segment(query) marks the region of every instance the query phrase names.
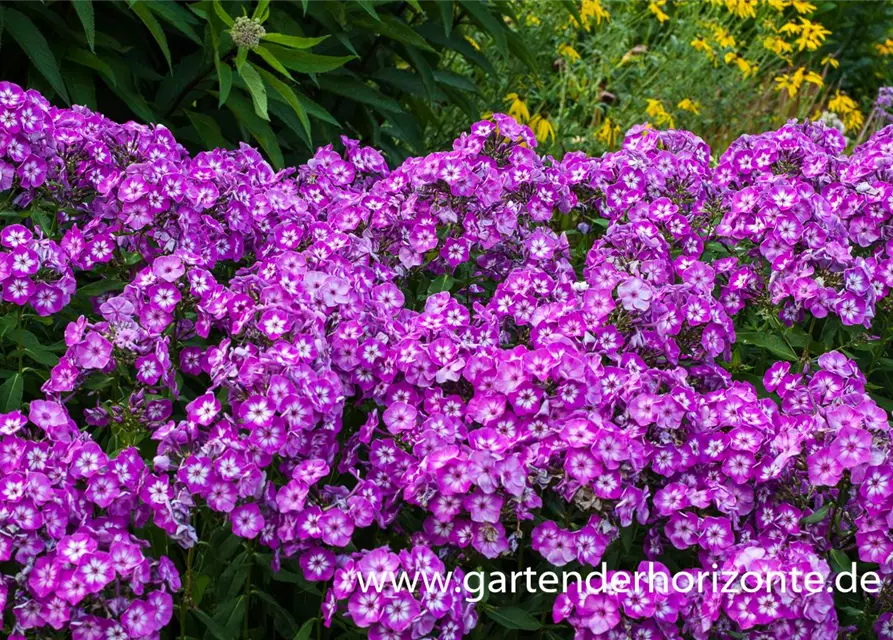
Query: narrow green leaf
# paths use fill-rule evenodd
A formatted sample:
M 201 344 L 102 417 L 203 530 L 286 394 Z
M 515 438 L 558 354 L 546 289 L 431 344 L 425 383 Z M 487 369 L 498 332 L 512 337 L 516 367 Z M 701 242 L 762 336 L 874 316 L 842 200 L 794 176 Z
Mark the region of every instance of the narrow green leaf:
M 266 16 L 264 16 L 265 12 L 268 16 L 269 10 L 270 0 L 260 0 L 255 8 L 252 18 L 263 22 Z
M 277 170 L 284 166 L 284 160 L 276 136 L 268 123 L 257 116 L 242 93 L 234 92 L 230 97 L 226 105 L 233 113 L 239 121 L 258 143 L 266 153 L 270 161 Z
M 219 61 L 217 64 L 217 69 L 219 85 L 219 95 L 218 108 L 222 107 L 226 102 L 230 93 L 232 85 L 232 69 L 227 62 Z
M 89 297 L 97 296 L 110 291 L 123 289 L 125 285 L 123 281 L 116 279 L 104 279 L 82 286 L 77 289 L 77 294 Z
M 305 622 L 294 637 L 293 640 L 309 640 L 311 636 L 316 620 L 314 617 L 314 619 L 310 619 Z
M 94 12 L 92 4 L 92 0 L 72 0 L 72 4 L 84 29 L 86 39 L 91 52 L 95 50 L 95 29 Z
M 736 337 L 738 342 L 755 346 L 762 348 L 785 360 L 792 361 L 797 361 L 797 355 L 783 339 L 776 334 L 753 331 L 738 331 Z
M 350 99 L 367 104 L 381 111 L 400 114 L 405 113 L 402 107 L 394 99 L 384 95 L 377 90 L 352 77 L 327 75 L 320 78 L 320 85 L 323 89 Z
M 260 72 L 266 81 L 292 108 L 299 119 L 309 139 L 311 138 L 311 132 L 309 118 L 306 111 L 292 88 L 288 85 L 277 78 L 267 71 L 261 70 Z
M 840 573 L 851 570 L 852 561 L 845 552 L 837 549 L 830 549 L 830 561 L 829 563 L 832 569 L 836 573 Z
M 201 46 L 203 43 L 201 38 L 198 34 L 195 29 L 200 23 L 189 11 L 172 0 L 152 0 L 146 5 L 162 19 L 179 31 L 192 41 Z
M 452 0 L 442 0 L 436 3 L 440 12 L 441 20 L 443 22 L 444 36 L 449 37 L 453 27 L 453 4 Z
M 24 383 L 22 373 L 16 372 L 12 377 L 8 378 L 0 388 L 0 412 L 7 413 L 19 409 L 21 405 Z
M 814 524 L 823 521 L 827 516 L 830 510 L 831 503 L 827 503 L 808 516 L 802 518 L 800 522 L 803 524 Z
M 168 64 L 170 70 L 172 70 L 172 63 L 171 54 L 168 45 L 166 36 L 160 24 L 155 16 L 143 0 L 139 0 L 132 4 L 131 8 L 148 29 L 159 46 Z
M 56 60 L 49 48 L 47 41 L 31 20 L 19 11 L 11 8 L 5 8 L 5 20 L 6 30 L 22 49 L 39 72 L 66 103 L 71 103 Z
M 355 19 L 355 23 L 360 26 L 373 32 L 399 42 L 417 47 L 417 48 L 433 52 L 434 50 L 423 37 L 412 28 L 404 22 L 392 15 L 382 15 L 379 21 L 374 21 L 365 16 L 361 16 Z
M 319 37 L 306 37 L 294 36 L 278 33 L 266 33 L 262 39 L 266 41 L 295 49 L 308 49 L 326 40 L 329 36 L 327 35 Z
M 430 101 L 435 101 L 438 93 L 438 89 L 435 82 L 433 71 L 430 65 L 422 54 L 417 48 L 410 45 L 406 45 L 406 50 L 412 65 L 421 77 L 424 85 L 427 96 Z
M 204 145 L 208 148 L 219 148 L 229 146 L 224 138 L 217 122 L 213 117 L 187 110 L 186 115 Z
M 376 21 L 380 21 L 380 18 L 377 13 L 375 9 L 373 4 L 367 0 L 356 0 L 355 4 L 359 6 Z
M 245 62 L 239 71 L 241 78 L 245 81 L 252 99 L 253 106 L 256 114 L 261 118 L 268 121 L 269 117 L 267 109 L 267 99 L 266 88 L 262 79 L 256 69 L 250 63 Z
M 507 607 L 498 609 L 487 609 L 487 615 L 498 624 L 507 629 L 531 631 L 535 631 L 541 628 L 541 623 L 528 612 L 516 607 Z
M 504 54 L 507 53 L 506 25 L 502 21 L 491 13 L 487 5 L 476 0 L 459 0 L 459 3 L 476 23 L 485 31 L 492 36 L 497 46 Z
M 219 1 L 220 0 L 213 0 L 213 6 L 215 13 L 228 27 L 232 27 L 234 23 L 233 19 L 223 8 Z
M 68 52 L 66 59 L 99 72 L 110 85 L 117 86 L 117 81 L 113 70 L 110 65 L 94 54 L 83 49 L 73 49 Z
M 294 81 L 293 77 L 285 66 L 264 46 L 257 46 L 253 51 L 271 66 L 275 70 L 290 80 Z
M 303 73 L 325 73 L 339 68 L 348 62 L 354 59 L 353 56 L 330 56 L 315 54 L 300 50 L 291 49 L 272 44 L 266 47 L 277 59 L 281 64 L 291 70 Z
M 198 609 L 191 609 L 192 613 L 204 624 L 206 629 L 218 640 L 231 640 L 225 627 L 220 625 L 204 612 Z

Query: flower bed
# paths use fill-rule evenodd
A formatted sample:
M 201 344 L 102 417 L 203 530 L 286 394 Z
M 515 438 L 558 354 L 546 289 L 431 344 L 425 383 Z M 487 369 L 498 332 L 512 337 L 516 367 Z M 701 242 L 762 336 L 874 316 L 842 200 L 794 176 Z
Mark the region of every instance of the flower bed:
M 691 570 L 818 571 L 829 581 L 850 560 L 887 578 L 893 571 L 893 466 L 883 378 L 889 355 L 893 253 L 893 127 L 846 155 L 841 133 L 814 122 L 738 139 L 713 166 L 707 144 L 689 132 L 634 128 L 620 151 L 595 158 L 572 152 L 559 161 L 536 155 L 532 132 L 500 113 L 474 125 L 447 151 L 410 159 L 391 171 L 380 153 L 345 138 L 343 154 L 324 146 L 306 165 L 276 173 L 250 146 L 189 155 L 163 126 L 121 125 L 82 108 L 56 109 L 38 94 L 5 82 L 0 85 L 0 181 L 12 218 L 0 234 L 5 346 L 18 366 L 1 386 L 0 599 L 11 638 L 69 629 L 75 639 L 156 637 L 178 615 L 181 634 L 199 623 L 217 637 L 238 637 L 250 602 L 277 598 L 236 582 L 210 567 L 222 540 L 247 540 L 245 555 L 267 558 L 274 571 L 297 558 L 300 583 L 326 582 L 321 620 L 366 630 L 371 638 L 459 638 L 484 623 L 535 631 L 552 605 L 505 607 L 467 602 L 461 572 L 524 562 L 544 567 Z M 827 594 L 678 593 L 669 588 L 597 595 L 572 589 L 557 598 L 550 615 L 573 626 L 576 638 L 651 637 L 837 638 L 840 633 L 891 635 L 889 581 L 878 596 L 859 595 L 860 610 Z M 454 571 L 455 589 L 375 592 L 358 587 L 357 576 Z M 223 582 L 199 608 L 195 584 L 211 575 Z M 37 335 L 57 332 L 61 358 Z

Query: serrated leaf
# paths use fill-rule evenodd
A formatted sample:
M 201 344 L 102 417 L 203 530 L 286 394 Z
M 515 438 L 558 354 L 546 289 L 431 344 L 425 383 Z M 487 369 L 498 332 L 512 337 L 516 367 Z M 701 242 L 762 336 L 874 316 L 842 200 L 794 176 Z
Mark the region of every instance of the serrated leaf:
M 752 331 L 739 331 L 736 335 L 736 340 L 742 343 L 759 347 L 766 350 L 783 359 L 789 361 L 797 361 L 797 355 L 793 350 L 782 338 L 775 334 Z
M 95 51 L 95 21 L 92 0 L 72 0 L 72 4 L 83 27 L 87 43 L 91 51 Z
M 151 0 L 147 6 L 166 22 L 168 23 L 198 45 L 202 46 L 202 41 L 194 27 L 199 25 L 199 21 L 193 16 L 193 14 L 172 0 Z
M 0 388 L 0 413 L 7 413 L 19 409 L 21 406 L 24 384 L 22 373 L 16 372 L 12 377 L 8 378 Z
M 261 119 L 269 121 L 269 117 L 267 107 L 267 99 L 266 88 L 260 75 L 254 67 L 246 61 L 239 70 L 239 74 L 245 82 L 250 93 L 255 112 Z
M 315 54 L 300 50 L 292 49 L 272 44 L 267 46 L 267 50 L 284 66 L 289 69 L 301 73 L 325 73 L 339 68 L 355 58 L 351 56 L 330 56 Z
M 147 28 L 155 40 L 162 52 L 168 64 L 168 68 L 172 70 L 172 63 L 171 54 L 168 45 L 166 36 L 163 29 L 155 16 L 144 1 L 139 0 L 131 5 L 131 9 L 140 19 Z
M 279 33 L 267 33 L 261 38 L 265 41 L 294 49 L 308 49 L 326 40 L 330 36 L 326 35 L 317 37 L 307 37 L 295 36 Z
M 71 103 L 56 60 L 52 53 L 46 40 L 39 30 L 29 18 L 17 10 L 8 7 L 4 12 L 6 31 L 17 43 L 23 50 L 34 66 L 66 103 Z
M 535 631 L 541 628 L 540 622 L 525 610 L 515 607 L 507 607 L 498 609 L 490 609 L 486 610 L 488 616 L 495 622 L 504 628 L 516 630 Z

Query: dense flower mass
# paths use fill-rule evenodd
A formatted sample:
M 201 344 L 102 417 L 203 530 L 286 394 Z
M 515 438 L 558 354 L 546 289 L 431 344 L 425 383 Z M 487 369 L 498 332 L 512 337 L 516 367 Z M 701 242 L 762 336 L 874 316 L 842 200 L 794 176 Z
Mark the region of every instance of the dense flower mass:
M 76 639 L 154 637 L 171 619 L 181 577 L 171 559 L 153 556 L 137 532 L 154 527 L 185 549 L 199 542 L 198 516 L 271 550 L 274 569 L 286 558 L 298 558 L 306 580 L 331 582 L 323 607 L 325 625 L 341 615 L 374 638 L 459 638 L 476 626 L 477 613 L 462 595 L 462 572 L 517 552 L 523 544 L 553 567 L 595 567 L 631 527 L 643 532 L 640 566 L 667 572 L 667 555 L 701 572 L 715 565 L 757 571 L 818 570 L 831 581 L 830 554 L 846 549 L 888 578 L 893 574 L 893 466 L 888 417 L 852 355 L 812 340 L 803 353 L 743 379 L 736 331 L 755 317 L 791 325 L 838 319 L 842 326 L 888 327 L 893 270 L 893 128 L 884 129 L 847 157 L 841 133 L 820 123 L 790 123 L 774 132 L 740 138 L 712 165 L 708 145 L 689 132 L 633 128 L 620 151 L 596 159 L 572 152 L 559 161 L 537 155 L 532 131 L 500 113 L 474 125 L 447 151 L 411 159 L 391 171 L 380 152 L 344 138 L 344 152 L 323 146 L 306 165 L 276 173 L 250 146 L 189 155 L 162 126 L 120 125 L 82 108 L 56 109 L 35 92 L 0 82 L 0 188 L 22 218 L 0 232 L 0 280 L 6 305 L 53 317 L 82 295 L 89 304 L 64 330 L 64 351 L 26 410 L 0 415 L 0 561 L 0 602 L 13 613 L 15 638 L 40 628 L 69 629 Z M 595 594 L 574 588 L 556 599 L 553 619 L 571 624 L 578 638 L 837 638 L 842 628 L 831 594 L 674 593 L 671 589 Z M 450 572 L 456 590 L 374 590 L 357 585 L 358 576 Z M 83 416 L 68 413 L 71 398 L 90 398 Z M 389 541 L 370 546 L 370 530 Z M 875 622 L 886 634 L 889 614 Z

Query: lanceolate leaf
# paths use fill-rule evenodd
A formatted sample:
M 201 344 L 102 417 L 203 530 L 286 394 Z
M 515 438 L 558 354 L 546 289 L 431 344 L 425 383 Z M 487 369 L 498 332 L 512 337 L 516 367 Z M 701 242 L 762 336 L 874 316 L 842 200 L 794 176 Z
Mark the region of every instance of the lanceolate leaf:
M 146 3 L 142 1 L 138 1 L 132 5 L 132 9 L 148 29 L 157 43 L 163 54 L 170 68 L 172 69 L 172 63 L 171 54 L 168 45 L 167 38 L 159 22 Z
M 66 103 L 70 102 L 67 91 L 56 60 L 49 48 L 48 44 L 41 32 L 28 17 L 17 10 L 8 7 L 5 11 L 5 31 L 24 51 L 35 67 Z
M 257 71 L 251 64 L 246 62 L 242 66 L 239 71 L 240 75 L 245 82 L 247 86 L 253 102 L 255 113 L 264 120 L 269 120 L 267 109 L 267 101 L 266 88 L 262 79 Z
M 24 383 L 22 374 L 17 372 L 6 380 L 0 387 L 0 413 L 7 413 L 15 410 L 21 407 Z
M 275 168 L 279 169 L 284 166 L 283 156 L 275 135 L 268 122 L 258 117 L 249 103 L 241 92 L 234 92 L 230 97 L 226 105 L 232 111 L 239 121 L 264 150 Z
M 91 51 L 95 51 L 95 20 L 92 0 L 72 0 L 72 5 L 82 24 L 88 45 Z
M 329 56 L 310 53 L 300 50 L 291 49 L 276 45 L 269 45 L 265 48 L 271 52 L 282 65 L 291 70 L 303 73 L 323 73 L 337 69 L 353 59 L 353 56 Z
M 294 36 L 277 33 L 268 33 L 264 35 L 263 40 L 269 42 L 295 49 L 308 49 L 326 40 L 330 36 L 326 35 L 319 37 L 306 37 Z
M 292 88 L 268 72 L 261 70 L 260 72 L 265 81 L 283 98 L 294 111 L 297 116 L 300 120 L 309 140 L 311 136 L 310 124 L 307 112 L 303 106 Z

